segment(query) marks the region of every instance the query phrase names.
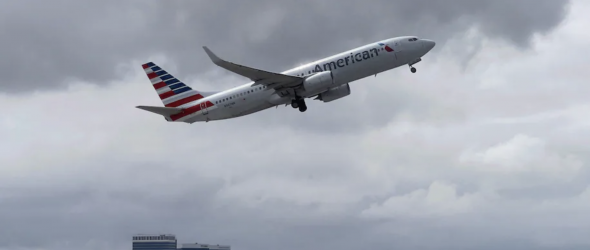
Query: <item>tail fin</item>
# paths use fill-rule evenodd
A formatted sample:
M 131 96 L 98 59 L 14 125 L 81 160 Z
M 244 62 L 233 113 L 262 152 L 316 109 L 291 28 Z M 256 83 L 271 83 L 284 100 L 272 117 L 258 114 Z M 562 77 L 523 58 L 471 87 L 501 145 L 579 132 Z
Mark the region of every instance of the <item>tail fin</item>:
M 152 62 L 147 63 L 142 65 L 144 70 L 163 103 L 166 107 L 181 107 L 190 106 L 190 103 L 198 100 L 212 93 L 207 94 L 194 90 Z

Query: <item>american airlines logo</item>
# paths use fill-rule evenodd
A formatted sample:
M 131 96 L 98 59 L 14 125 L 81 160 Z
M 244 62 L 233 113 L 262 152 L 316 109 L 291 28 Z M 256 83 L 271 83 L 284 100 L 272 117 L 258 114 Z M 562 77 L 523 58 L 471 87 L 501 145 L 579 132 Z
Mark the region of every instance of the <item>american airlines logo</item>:
M 357 54 L 350 53 L 350 55 L 340 59 L 333 61 L 325 63 L 322 65 L 317 64 L 314 69 L 315 72 L 319 72 L 332 70 L 344 67 L 354 63 L 369 59 L 379 55 L 379 49 L 375 48 L 367 50 L 356 53 Z M 380 46 L 384 47 L 385 51 L 390 52 L 394 51 L 392 48 L 385 44 L 379 43 Z
M 394 51 L 392 48 L 385 44 L 381 43 L 379 43 L 380 46 L 384 46 L 384 47 L 387 52 L 391 52 Z

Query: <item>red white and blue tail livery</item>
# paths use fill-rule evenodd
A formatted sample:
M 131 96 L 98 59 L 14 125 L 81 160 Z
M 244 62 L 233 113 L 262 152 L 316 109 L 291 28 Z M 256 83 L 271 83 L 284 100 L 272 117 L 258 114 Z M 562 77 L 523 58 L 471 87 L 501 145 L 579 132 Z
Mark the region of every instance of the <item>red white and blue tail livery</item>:
M 417 72 L 413 65 L 421 61 L 421 58 L 435 46 L 435 42 L 411 36 L 405 36 L 388 39 L 360 47 L 295 68 L 279 73 L 270 72 L 241 65 L 221 59 L 208 48 L 202 47 L 213 63 L 227 70 L 248 78 L 250 82 L 224 91 L 214 92 L 201 92 L 193 89 L 153 62 L 149 62 L 142 65 L 144 70 L 152 85 L 165 107 L 143 106 L 136 107 L 164 116 L 167 121 L 191 123 L 202 121 L 220 120 L 234 118 L 250 114 L 280 105 L 290 105 L 304 113 L 307 109 L 305 98 L 314 98 L 325 102 L 329 102 L 347 96 L 351 93 L 349 83 L 385 71 L 405 65 L 409 66 L 412 73 Z

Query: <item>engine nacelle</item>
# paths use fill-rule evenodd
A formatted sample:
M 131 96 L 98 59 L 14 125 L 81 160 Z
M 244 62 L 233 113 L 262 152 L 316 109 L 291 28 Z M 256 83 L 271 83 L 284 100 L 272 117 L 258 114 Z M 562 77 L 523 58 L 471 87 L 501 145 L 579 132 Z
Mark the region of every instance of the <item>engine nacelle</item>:
M 337 87 L 331 88 L 329 90 L 322 93 L 318 95 L 318 99 L 324 102 L 329 102 L 350 95 L 351 91 L 348 83 L 347 83 Z
M 335 83 L 332 72 L 330 71 L 323 71 L 325 72 L 320 72 L 307 78 L 303 83 L 303 88 L 307 96 L 312 96 L 325 91 L 332 87 L 336 86 Z

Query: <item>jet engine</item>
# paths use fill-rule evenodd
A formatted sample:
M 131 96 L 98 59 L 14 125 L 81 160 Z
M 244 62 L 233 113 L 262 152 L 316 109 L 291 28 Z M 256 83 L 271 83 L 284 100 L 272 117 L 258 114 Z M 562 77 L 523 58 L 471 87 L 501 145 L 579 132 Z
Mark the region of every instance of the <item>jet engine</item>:
M 335 83 L 332 72 L 330 71 L 323 71 L 325 72 L 320 72 L 309 77 L 305 79 L 303 83 L 303 87 L 306 96 L 312 96 L 325 91 L 332 87 L 336 86 Z
M 332 88 L 331 88 L 327 91 L 320 93 L 316 99 L 318 99 L 324 102 L 329 102 L 350 95 L 351 91 L 348 83 L 336 87 Z

